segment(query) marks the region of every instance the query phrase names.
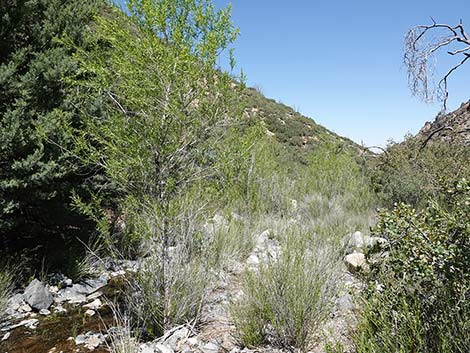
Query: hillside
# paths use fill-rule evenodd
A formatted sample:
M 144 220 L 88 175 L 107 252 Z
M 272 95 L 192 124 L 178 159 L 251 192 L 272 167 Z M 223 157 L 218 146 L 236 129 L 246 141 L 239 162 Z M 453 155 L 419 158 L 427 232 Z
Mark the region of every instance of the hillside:
M 470 146 L 470 101 L 463 104 L 456 110 L 447 114 L 440 114 L 431 122 L 427 122 L 417 135 L 417 137 L 423 138 L 423 140 L 444 141 L 449 143 L 454 142 L 461 143 L 466 146 Z
M 392 143 L 380 154 L 366 155 L 366 148 L 336 134 L 289 107 L 239 83 L 245 78 L 221 71 L 218 64 L 224 50 L 230 50 L 231 68 L 235 68 L 231 48 L 240 31 L 231 22 L 230 7 L 221 10 L 212 0 L 129 0 L 128 11 L 97 0 L 11 1 L 0 7 L 0 42 L 8 44 L 0 57 L 0 316 L 0 352 L 151 353 L 363 353 L 470 352 L 470 148 L 446 141 L 468 140 L 469 103 L 428 125 L 418 137 L 408 136 L 403 143 Z
M 245 104 L 248 108 L 245 111 L 245 116 L 251 118 L 262 120 L 267 130 L 267 134 L 274 137 L 282 144 L 290 148 L 294 148 L 297 152 L 304 154 L 311 152 L 314 147 L 322 143 L 338 143 L 342 144 L 349 150 L 358 150 L 360 146 L 348 138 L 342 137 L 330 131 L 326 128 L 318 124 L 312 119 L 304 116 L 290 107 L 276 101 L 268 98 L 253 88 L 247 88 L 245 95 Z

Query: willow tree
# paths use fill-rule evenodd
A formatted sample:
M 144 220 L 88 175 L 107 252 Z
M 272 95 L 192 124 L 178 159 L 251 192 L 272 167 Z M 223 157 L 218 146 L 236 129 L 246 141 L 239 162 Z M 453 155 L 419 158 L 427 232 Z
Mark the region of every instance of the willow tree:
M 126 225 L 127 237 L 151 240 L 153 246 L 146 249 L 155 258 L 151 285 L 146 288 L 157 292 L 147 297 L 159 298 L 156 306 L 153 302 L 145 308 L 152 311 L 155 318 L 152 333 L 159 334 L 176 322 L 187 320 L 198 311 L 197 304 L 189 306 L 186 312 L 171 312 L 176 306 L 169 298 L 175 281 L 171 274 L 175 267 L 168 249 L 188 239 L 183 239 L 176 229 L 180 210 L 177 198 L 188 190 L 196 181 L 211 175 L 211 152 L 226 129 L 238 116 L 231 111 L 231 102 L 237 86 L 230 75 L 217 69 L 216 64 L 221 54 L 236 38 L 237 30 L 231 23 L 230 8 L 217 10 L 209 0 L 130 0 L 128 7 L 130 16 L 115 7 L 99 18 L 90 32 L 90 45 L 79 52 L 81 70 L 76 79 L 77 91 L 85 102 L 96 101 L 98 106 L 104 106 L 104 112 L 84 111 L 86 126 L 76 137 L 77 152 L 84 160 L 103 170 L 122 195 L 120 202 Z M 186 262 L 191 264 L 191 254 L 187 254 Z

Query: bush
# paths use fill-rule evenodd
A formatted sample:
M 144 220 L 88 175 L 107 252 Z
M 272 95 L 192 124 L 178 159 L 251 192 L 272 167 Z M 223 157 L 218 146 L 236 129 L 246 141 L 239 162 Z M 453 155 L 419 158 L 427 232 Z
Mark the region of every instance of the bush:
M 454 183 L 444 183 L 439 201 L 430 201 L 427 207 L 418 213 L 409 206 L 400 203 L 392 212 L 382 211 L 375 233 L 388 239 L 390 245 L 385 257 L 381 254 L 370 253 L 371 267 L 370 287 L 366 294 L 365 308 L 362 314 L 356 337 L 356 342 L 359 353 L 364 352 L 467 352 L 470 348 L 470 338 L 468 331 L 470 324 L 470 226 L 470 183 L 464 179 Z
M 104 5 L 104 1 L 64 1 L 56 0 L 16 1 L 0 2 L 0 40 L 2 47 L 0 58 L 0 165 L 0 235 L 15 245 L 19 237 L 27 237 L 26 243 L 32 248 L 37 244 L 44 245 L 53 237 L 64 243 L 62 236 L 74 239 L 73 233 L 80 234 L 77 229 L 91 230 L 92 226 L 86 227 L 84 218 L 70 207 L 70 193 L 72 189 L 81 190 L 91 184 L 90 170 L 75 160 L 70 152 L 72 139 L 64 127 L 68 124 L 80 129 L 81 120 L 74 104 L 75 92 L 70 92 L 63 79 L 77 73 L 77 63 L 73 55 L 74 51 L 61 43 L 60 39 L 65 35 L 79 47 L 84 42 L 83 33 L 96 14 Z
M 243 285 L 243 296 L 232 306 L 232 313 L 241 343 L 250 348 L 262 344 L 272 344 L 276 346 L 286 348 L 297 347 L 303 349 L 308 345 L 310 336 L 322 323 L 329 312 L 332 297 L 336 294 L 337 283 L 338 254 L 335 249 L 328 245 L 320 242 L 314 247 L 307 248 L 307 237 L 303 234 L 287 236 L 278 257 L 273 258 L 266 264 L 261 264 L 259 269 L 246 273 Z
M 464 146 L 436 141 L 423 148 L 420 140 L 407 135 L 404 142 L 399 144 L 393 142 L 388 145 L 387 151 L 372 161 L 370 170 L 373 187 L 385 207 L 393 207 L 394 203 L 403 202 L 417 208 L 425 207 L 429 198 L 438 198 L 440 194 L 439 179 L 444 178 L 450 181 L 456 181 L 463 177 L 470 175 L 470 149 Z
M 147 338 L 156 338 L 161 336 L 168 330 L 177 325 L 189 322 L 197 322 L 207 292 L 210 273 L 201 261 L 196 258 L 189 260 L 184 253 L 179 253 L 176 248 L 171 260 L 165 264 L 162 260 L 159 253 L 153 253 L 145 259 L 144 264 L 135 277 L 129 281 L 129 285 L 126 291 L 126 310 L 129 314 L 132 321 L 132 327 L 137 332 Z

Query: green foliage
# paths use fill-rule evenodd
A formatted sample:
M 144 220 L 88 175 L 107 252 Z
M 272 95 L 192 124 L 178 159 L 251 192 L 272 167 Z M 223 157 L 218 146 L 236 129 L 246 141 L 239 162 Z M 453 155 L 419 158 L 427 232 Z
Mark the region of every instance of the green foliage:
M 261 264 L 259 269 L 246 273 L 243 288 L 243 296 L 232 309 L 234 320 L 238 330 L 241 343 L 249 347 L 254 347 L 268 343 L 281 347 L 288 348 L 296 347 L 304 350 L 307 346 L 312 333 L 319 327 L 327 315 L 331 297 L 335 294 L 337 280 L 336 275 L 339 254 L 325 243 L 308 244 L 309 235 L 301 234 L 289 234 L 284 241 L 281 252 L 278 257 L 271 258 L 267 264 Z
M 313 151 L 308 160 L 308 182 L 307 187 L 313 190 L 317 190 L 330 199 L 339 196 L 349 197 L 350 203 L 344 206 L 350 209 L 360 210 L 372 206 L 375 200 L 375 196 L 369 186 L 369 180 L 364 171 L 350 150 L 344 148 L 343 144 L 339 143 L 324 143 Z
M 184 203 L 199 184 L 214 176 L 216 170 L 213 155 L 221 155 L 219 142 L 238 117 L 232 103 L 242 85 L 234 86 L 232 77 L 215 69 L 216 59 L 236 37 L 237 31 L 230 22 L 229 10 L 216 10 L 210 1 L 200 0 L 168 1 L 129 1 L 130 17 L 115 7 L 109 13 L 96 19 L 94 27 L 88 34 L 86 47 L 76 48 L 80 69 L 73 81 L 82 102 L 98 101 L 102 104 L 103 114 L 98 116 L 90 109 L 83 109 L 84 128 L 75 132 L 75 150 L 84 162 L 102 169 L 110 182 L 116 185 L 123 235 L 127 241 L 126 250 L 118 249 L 115 254 L 126 256 L 130 253 L 148 256 L 149 268 L 144 268 L 132 285 L 129 307 L 132 316 L 137 318 L 137 326 L 144 328 L 151 337 L 159 336 L 174 325 L 197 319 L 205 287 L 204 276 L 208 272 L 200 258 L 204 258 L 199 233 L 187 220 L 186 213 L 188 205 Z M 96 220 L 103 219 L 105 212 L 76 198 L 76 205 Z M 111 249 L 115 244 L 116 232 L 111 232 L 112 238 L 105 239 Z M 199 210 L 192 214 L 191 222 L 196 222 L 200 217 Z M 106 234 L 105 223 L 97 223 L 103 225 L 102 234 Z
M 16 221 L 13 215 L 22 211 L 23 217 L 31 221 L 26 214 L 37 215 L 39 219 L 47 219 L 45 212 L 56 212 L 67 203 L 68 191 L 78 182 L 76 174 L 80 170 L 66 161 L 71 157 L 59 146 L 70 146 L 70 137 L 65 134 L 63 128 L 65 122 L 73 122 L 74 116 L 71 101 L 62 82 L 62 77 L 69 75 L 75 71 L 76 65 L 69 50 L 55 40 L 62 35 L 68 35 L 78 43 L 81 41 L 80 34 L 98 8 L 95 1 L 70 2 L 64 6 L 61 1 L 43 1 L 16 1 L 2 4 L 1 40 L 3 47 L 0 65 L 0 112 L 2 116 L 1 125 L 1 193 L 2 228 Z
M 403 202 L 419 208 L 424 206 L 430 197 L 437 198 L 440 193 L 439 179 L 444 178 L 455 181 L 470 174 L 470 152 L 468 148 L 462 145 L 445 143 L 437 141 L 428 144 L 425 148 L 421 148 L 422 140 L 408 136 L 402 144 L 391 143 L 388 147 L 386 152 L 381 155 L 372 163 L 371 176 L 374 189 L 385 206 L 392 207 L 395 202 Z
M 56 244 L 61 243 L 71 247 L 70 242 L 83 231 L 90 231 L 91 225 L 70 207 L 70 191 L 75 188 L 78 192 L 92 183 L 88 169 L 74 160 L 70 150 L 72 140 L 64 127 L 68 125 L 80 127 L 80 119 L 74 106 L 74 95 L 62 79 L 75 74 L 78 65 L 72 55 L 74 51 L 62 45 L 59 39 L 65 35 L 78 46 L 83 43 L 82 33 L 102 5 L 101 1 L 86 0 L 82 1 L 39 0 L 33 1 L 13 0 L 0 2 L 0 207 L 0 235 L 11 252 L 25 246 L 32 248 L 38 246 L 43 248 L 43 254 L 48 252 L 48 242 Z
M 243 92 L 243 101 L 246 108 L 246 114 L 250 119 L 263 122 L 265 128 L 269 130 L 280 144 L 287 149 L 292 159 L 296 161 L 305 162 L 311 152 L 323 143 L 329 143 L 333 144 L 338 143 L 343 144 L 345 148 L 350 151 L 356 151 L 358 146 L 353 142 L 345 138 L 343 138 L 329 131 L 322 126 L 317 124 L 314 120 L 306 117 L 295 111 L 291 108 L 283 104 L 267 98 L 253 88 L 249 88 Z
M 467 352 L 470 348 L 470 340 L 468 334 L 470 315 L 468 300 L 470 284 L 470 184 L 466 179 L 453 183 L 445 183 L 439 202 L 431 201 L 426 208 L 417 213 L 411 207 L 400 203 L 392 212 L 382 211 L 375 233 L 388 238 L 390 246 L 385 257 L 371 253 L 371 287 L 368 292 L 356 339 L 359 352 Z
M 152 11 L 165 11 L 173 3 L 161 1 L 153 4 L 154 10 L 142 5 L 138 14 L 139 23 L 131 23 L 125 15 L 115 10 L 111 18 L 103 17 L 99 19 L 90 39 L 91 47 L 79 52 L 82 70 L 77 86 L 84 92 L 83 100 L 89 100 L 97 96 L 105 102 L 107 115 L 105 119 L 96 119 L 86 113 L 86 130 L 77 141 L 82 156 L 94 164 L 101 165 L 112 180 L 125 192 L 129 192 L 139 197 L 169 199 L 190 180 L 204 176 L 207 151 L 211 148 L 211 137 L 222 131 L 219 125 L 226 122 L 227 88 L 230 78 L 224 74 L 215 74 L 212 58 L 194 56 L 187 46 L 180 46 L 179 41 L 173 46 L 161 42 L 154 32 L 161 30 L 148 24 L 142 25 L 142 21 L 152 21 L 154 15 Z M 204 52 L 212 51 L 211 56 L 223 49 L 219 46 L 233 33 L 220 32 L 221 39 L 212 42 L 213 36 L 191 44 L 204 46 Z M 184 11 L 192 11 L 193 2 L 187 2 Z M 182 22 L 182 31 L 188 31 L 191 24 Z M 208 20 L 207 26 L 214 26 L 213 20 Z M 105 43 L 106 51 L 101 43 Z

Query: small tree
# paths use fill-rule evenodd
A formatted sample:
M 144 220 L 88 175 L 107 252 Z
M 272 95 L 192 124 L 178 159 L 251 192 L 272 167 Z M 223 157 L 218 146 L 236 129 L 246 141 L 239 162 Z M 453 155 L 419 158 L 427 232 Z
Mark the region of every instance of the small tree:
M 211 151 L 234 117 L 230 109 L 230 100 L 237 87 L 230 76 L 215 69 L 217 58 L 238 35 L 230 20 L 230 9 L 216 10 L 209 0 L 131 0 L 129 4 L 130 18 L 121 11 L 114 9 L 110 13 L 100 18 L 90 34 L 92 44 L 79 53 L 82 70 L 77 78 L 77 85 L 85 101 L 96 100 L 105 104 L 104 119 L 92 111 L 85 111 L 86 128 L 77 138 L 77 149 L 82 158 L 104 170 L 111 181 L 117 185 L 122 195 L 121 203 L 126 217 L 127 233 L 150 240 L 154 244 L 148 251 L 154 262 L 151 281 L 153 293 L 146 296 L 159 302 L 150 305 L 159 311 L 151 328 L 153 335 L 158 335 L 179 321 L 190 320 L 198 311 L 196 304 L 185 317 L 176 317 L 171 313 L 176 304 L 171 302 L 175 271 L 169 249 L 184 242 L 192 242 L 191 237 L 184 238 L 175 230 L 179 214 L 178 196 L 185 192 L 195 181 L 209 176 L 211 168 Z M 186 266 L 191 264 L 191 253 L 187 253 Z
M 448 79 L 455 71 L 469 60 L 470 56 L 470 38 L 465 31 L 462 19 L 458 25 L 454 26 L 446 24 L 440 24 L 432 20 L 432 25 L 421 25 L 411 28 L 406 35 L 405 46 L 404 62 L 408 70 L 409 85 L 413 94 L 418 96 L 427 102 L 431 102 L 436 99 L 443 101 L 443 105 L 444 111 L 447 107 L 448 91 Z M 442 49 L 447 50 L 448 55 L 460 57 L 460 62 L 449 69 L 446 73 L 439 81 L 437 85 L 432 81 L 433 71 L 433 57 Z

